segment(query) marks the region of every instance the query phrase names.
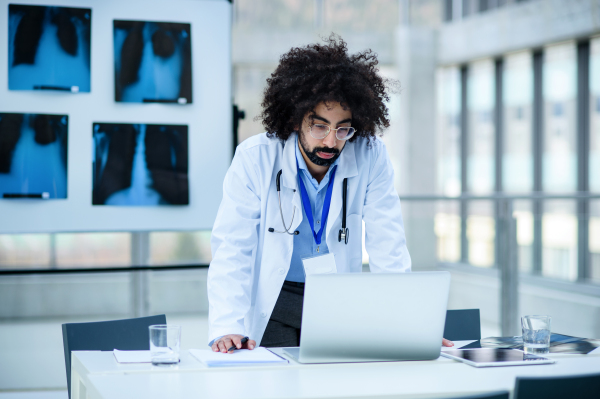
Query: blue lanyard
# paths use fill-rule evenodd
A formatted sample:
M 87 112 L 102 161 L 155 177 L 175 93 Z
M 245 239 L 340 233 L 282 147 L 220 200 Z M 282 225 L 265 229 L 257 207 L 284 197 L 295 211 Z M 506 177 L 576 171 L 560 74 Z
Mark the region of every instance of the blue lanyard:
M 315 234 L 314 227 L 314 223 L 312 209 L 310 203 L 309 197 L 301 176 L 301 172 L 297 161 L 296 159 L 298 173 L 298 177 L 303 206 L 317 247 L 317 253 L 318 251 L 318 247 L 322 240 L 322 234 L 326 225 L 327 220 L 330 207 L 333 186 L 337 165 L 335 165 L 331 173 L 324 201 L 321 220 L 321 225 L 319 231 Z

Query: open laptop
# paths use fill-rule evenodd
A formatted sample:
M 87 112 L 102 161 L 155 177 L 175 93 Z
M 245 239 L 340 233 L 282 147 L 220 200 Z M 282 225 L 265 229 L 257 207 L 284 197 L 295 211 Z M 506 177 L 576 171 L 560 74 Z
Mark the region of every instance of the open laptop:
M 415 360 L 431 360 L 439 357 L 445 321 L 450 282 L 450 272 L 413 272 L 409 273 L 359 273 L 308 275 L 306 279 L 303 310 L 300 347 L 283 349 L 286 353 L 301 363 L 325 363 Z

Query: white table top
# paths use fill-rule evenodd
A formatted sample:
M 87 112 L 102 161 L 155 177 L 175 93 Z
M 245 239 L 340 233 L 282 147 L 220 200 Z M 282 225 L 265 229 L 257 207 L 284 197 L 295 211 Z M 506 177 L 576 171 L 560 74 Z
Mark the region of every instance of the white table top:
M 148 364 L 118 364 L 111 352 L 73 352 L 73 366 L 86 380 L 87 392 L 89 399 L 142 397 L 147 398 L 185 398 L 189 397 L 232 398 L 301 398 L 366 397 L 383 396 L 423 398 L 429 397 L 452 396 L 513 389 L 515 376 L 536 376 L 573 375 L 600 372 L 600 355 L 547 355 L 557 361 L 551 365 L 478 368 L 444 358 L 427 361 L 304 365 L 291 361 L 289 365 L 224 368 L 207 368 L 185 351 L 180 365 L 167 367 Z

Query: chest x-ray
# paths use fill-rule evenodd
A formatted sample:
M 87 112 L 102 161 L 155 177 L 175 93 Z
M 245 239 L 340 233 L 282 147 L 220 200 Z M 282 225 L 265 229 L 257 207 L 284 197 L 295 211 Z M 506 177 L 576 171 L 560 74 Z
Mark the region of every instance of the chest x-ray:
M 116 102 L 154 102 L 188 104 L 192 102 L 192 95 L 191 82 L 192 78 L 191 57 L 191 26 L 187 23 L 179 23 L 114 20 L 115 97 Z
M 93 151 L 94 155 L 93 170 L 93 205 L 138 206 L 173 205 L 189 205 L 188 168 L 188 127 L 183 125 L 118 124 L 113 123 L 93 123 Z
M 9 4 L 9 69 L 9 90 L 54 90 L 74 92 L 90 92 L 90 48 L 91 8 L 74 8 Z
M 0 113 L 0 198 L 37 198 L 46 199 L 67 198 L 67 157 L 68 135 L 68 115 L 29 114 L 11 113 Z

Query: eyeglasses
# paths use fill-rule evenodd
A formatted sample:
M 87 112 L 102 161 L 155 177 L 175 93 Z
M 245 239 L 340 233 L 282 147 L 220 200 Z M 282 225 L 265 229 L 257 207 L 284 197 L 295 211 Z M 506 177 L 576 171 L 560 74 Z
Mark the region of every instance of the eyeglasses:
M 310 128 L 310 133 L 313 138 L 318 139 L 323 139 L 328 136 L 331 130 L 334 130 L 337 139 L 343 141 L 350 139 L 354 134 L 356 130 L 352 127 L 340 127 L 336 129 L 332 129 L 329 125 L 319 124 L 313 124 Z

